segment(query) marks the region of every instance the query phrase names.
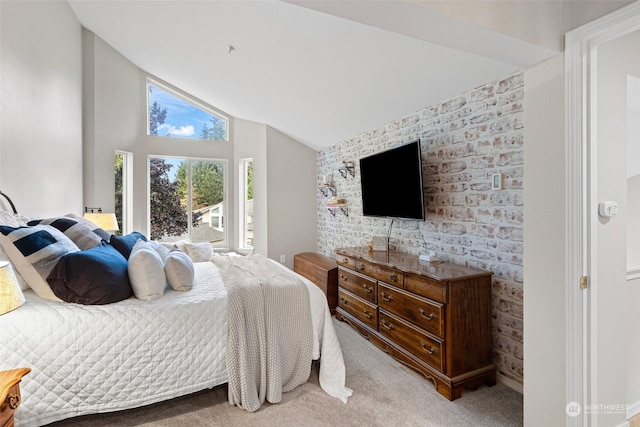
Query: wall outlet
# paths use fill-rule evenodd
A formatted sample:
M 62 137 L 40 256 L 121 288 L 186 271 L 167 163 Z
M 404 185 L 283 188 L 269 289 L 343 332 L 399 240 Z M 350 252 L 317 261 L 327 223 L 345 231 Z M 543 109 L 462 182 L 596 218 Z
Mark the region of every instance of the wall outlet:
M 286 255 L 282 254 L 284 255 L 280 255 L 280 263 L 284 264 L 285 262 L 286 264 Z

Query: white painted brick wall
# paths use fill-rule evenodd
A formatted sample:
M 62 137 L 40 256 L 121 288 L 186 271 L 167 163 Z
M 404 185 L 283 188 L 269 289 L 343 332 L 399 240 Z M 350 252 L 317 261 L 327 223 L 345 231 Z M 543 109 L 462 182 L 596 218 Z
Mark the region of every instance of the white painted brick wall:
M 348 199 L 348 216 L 339 211 L 332 213 L 325 207 L 326 199 L 318 190 L 318 250 L 331 256 L 338 247 L 366 246 L 373 235 L 387 235 L 389 219 L 362 216 L 362 208 L 358 159 L 421 138 L 426 209 L 426 220 L 422 222 L 395 220 L 392 230 L 390 244 L 394 250 L 417 255 L 426 249 L 434 250 L 446 261 L 493 271 L 493 329 L 494 363 L 499 374 L 521 384 L 523 379 L 523 187 L 524 148 L 523 119 L 524 75 L 520 72 L 499 81 L 493 82 L 343 141 L 320 152 L 317 165 L 319 183 L 323 175 L 332 175 L 339 197 Z M 338 171 L 343 161 L 353 161 L 356 165 L 355 176 L 342 177 Z M 491 174 L 500 172 L 503 176 L 503 190 L 491 190 Z

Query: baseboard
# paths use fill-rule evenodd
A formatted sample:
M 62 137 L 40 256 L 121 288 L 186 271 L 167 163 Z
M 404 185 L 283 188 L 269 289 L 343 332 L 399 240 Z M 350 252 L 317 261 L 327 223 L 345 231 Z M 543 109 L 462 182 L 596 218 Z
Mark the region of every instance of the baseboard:
M 626 416 L 627 420 L 629 420 L 636 416 L 640 415 L 640 401 L 639 401 L 635 403 L 627 406 L 627 411 Z
M 496 373 L 496 381 L 520 393 L 521 394 L 523 394 L 523 384 L 515 381 L 505 376 L 498 373 Z

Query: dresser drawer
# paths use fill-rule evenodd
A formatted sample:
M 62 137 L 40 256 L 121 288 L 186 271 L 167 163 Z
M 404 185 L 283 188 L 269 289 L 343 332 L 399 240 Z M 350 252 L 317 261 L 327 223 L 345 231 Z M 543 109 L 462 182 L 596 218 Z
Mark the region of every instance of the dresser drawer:
M 377 307 L 363 300 L 343 289 L 339 288 L 338 292 L 339 302 L 339 307 L 346 311 L 371 328 L 377 331 L 378 319 L 378 312 Z
M 447 288 L 446 284 L 421 275 L 406 274 L 404 288 L 408 291 L 437 301 L 443 303 L 447 303 Z
M 355 260 L 355 270 L 361 273 L 395 286 L 402 288 L 404 280 L 404 277 L 402 272 L 392 268 L 372 263 L 358 259 Z
M 351 268 L 355 268 L 355 260 L 351 257 L 343 255 L 336 253 L 336 262 L 339 266 L 343 266 Z
M 380 310 L 379 316 L 380 320 L 379 332 L 386 337 L 399 345 L 420 359 L 442 372 L 444 372 L 444 346 L 443 341 L 434 336 L 429 335 L 425 332 L 413 326 L 390 313 Z
M 410 294 L 404 291 L 387 285 L 379 284 L 378 288 L 379 298 L 379 307 L 400 317 L 433 334 L 444 337 L 444 308 L 443 304 Z
M 339 267 L 338 273 L 338 278 L 339 286 L 360 297 L 374 304 L 377 304 L 377 281 L 368 277 L 343 268 L 344 267 Z

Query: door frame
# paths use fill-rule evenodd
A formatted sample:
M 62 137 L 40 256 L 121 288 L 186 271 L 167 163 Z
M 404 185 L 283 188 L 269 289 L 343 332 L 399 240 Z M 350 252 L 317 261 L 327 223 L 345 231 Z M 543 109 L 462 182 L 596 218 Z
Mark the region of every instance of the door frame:
M 598 254 L 596 241 L 597 209 L 596 189 L 597 179 L 597 58 L 599 45 L 640 29 L 640 0 L 569 32 L 565 36 L 565 159 L 566 222 L 565 251 L 566 273 L 565 281 L 566 315 L 566 401 L 583 405 L 598 402 L 595 370 L 597 366 L 597 333 L 593 326 L 597 319 L 597 297 L 598 287 L 596 271 Z M 592 414 L 586 414 L 582 410 L 577 416 L 567 408 L 566 426 L 597 426 L 597 418 Z M 581 277 L 588 277 L 588 289 L 580 289 Z

